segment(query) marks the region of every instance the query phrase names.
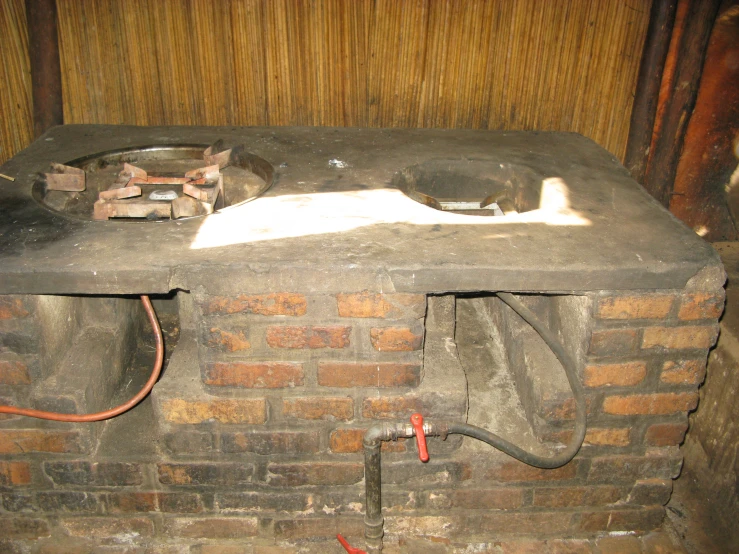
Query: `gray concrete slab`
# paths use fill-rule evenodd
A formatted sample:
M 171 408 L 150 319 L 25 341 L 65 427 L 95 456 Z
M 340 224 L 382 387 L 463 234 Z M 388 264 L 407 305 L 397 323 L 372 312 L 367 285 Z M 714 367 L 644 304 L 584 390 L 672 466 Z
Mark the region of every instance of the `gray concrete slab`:
M 0 293 L 151 293 L 203 287 L 213 293 L 310 289 L 318 291 L 363 290 L 438 292 L 488 290 L 564 292 L 605 289 L 680 288 L 703 267 L 721 264 L 713 249 L 656 203 L 609 153 L 579 134 L 559 133 L 383 129 L 195 127 L 147 127 L 72 125 L 54 128 L 1 167 L 0 172 L 16 177 L 16 182 L 0 181 Z M 275 183 L 266 195 L 254 201 L 204 218 L 166 222 L 84 221 L 64 217 L 41 206 L 30 195 L 37 172 L 46 171 L 51 161 L 63 163 L 98 151 L 156 144 L 210 144 L 220 137 L 227 145 L 244 144 L 247 150 L 269 161 L 276 170 Z M 394 175 L 410 165 L 448 159 L 456 163 L 515 164 L 541 176 L 550 202 L 543 208 L 507 217 L 478 217 L 442 212 L 413 201 L 392 185 Z

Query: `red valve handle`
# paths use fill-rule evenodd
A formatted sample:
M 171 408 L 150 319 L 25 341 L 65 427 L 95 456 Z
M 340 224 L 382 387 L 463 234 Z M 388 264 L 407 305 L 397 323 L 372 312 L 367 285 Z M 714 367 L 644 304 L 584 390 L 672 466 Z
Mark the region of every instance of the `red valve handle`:
M 341 534 L 337 534 L 337 538 L 340 543 L 344 548 L 348 554 L 367 554 L 366 552 L 358 548 L 355 548 L 351 546 Z
M 420 462 L 428 462 L 429 458 L 427 447 L 425 432 L 423 427 L 424 421 L 423 416 L 419 413 L 415 413 L 411 416 L 410 420 L 415 432 L 417 443 Z

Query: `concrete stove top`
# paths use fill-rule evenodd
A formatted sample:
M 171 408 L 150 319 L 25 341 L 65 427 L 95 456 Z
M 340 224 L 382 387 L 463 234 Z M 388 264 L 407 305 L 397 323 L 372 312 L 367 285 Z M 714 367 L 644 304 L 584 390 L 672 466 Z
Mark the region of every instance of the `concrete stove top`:
M 655 202 L 608 152 L 581 135 L 561 133 L 320 128 L 155 127 L 73 125 L 54 128 L 1 167 L 0 172 L 15 177 L 15 182 L 0 180 L 0 293 L 70 293 L 131 294 L 204 289 L 213 294 L 305 289 L 308 282 L 314 291 L 379 290 L 386 292 L 434 292 L 499 290 L 560 292 L 594 290 L 680 288 L 704 266 L 721 264 L 713 249 Z M 275 182 L 263 197 L 205 217 L 160 222 L 84 221 L 63 216 L 39 205 L 30 194 L 33 183 L 52 161 L 62 163 L 100 151 L 160 144 L 210 144 L 220 138 L 228 145 L 244 144 L 247 150 L 274 165 Z M 443 212 L 412 200 L 396 187 L 398 173 L 411 166 L 437 163 L 474 167 L 478 164 L 523 167 L 541 177 L 541 209 L 500 217 L 482 217 Z

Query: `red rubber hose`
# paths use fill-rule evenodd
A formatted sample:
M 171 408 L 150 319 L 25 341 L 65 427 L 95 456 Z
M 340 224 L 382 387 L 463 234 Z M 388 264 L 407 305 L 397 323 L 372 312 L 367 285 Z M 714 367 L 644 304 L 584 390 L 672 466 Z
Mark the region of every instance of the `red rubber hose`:
M 68 414 L 0 405 L 0 413 L 12 414 L 48 420 L 70 422 L 91 422 L 105 420 L 122 414 L 135 406 L 148 395 L 159 378 L 163 364 L 164 352 L 163 338 L 160 326 L 148 295 L 142 295 L 141 300 L 154 333 L 156 345 L 156 359 L 150 377 L 142 389 L 133 397 L 126 402 L 114 408 L 104 411 L 88 414 Z

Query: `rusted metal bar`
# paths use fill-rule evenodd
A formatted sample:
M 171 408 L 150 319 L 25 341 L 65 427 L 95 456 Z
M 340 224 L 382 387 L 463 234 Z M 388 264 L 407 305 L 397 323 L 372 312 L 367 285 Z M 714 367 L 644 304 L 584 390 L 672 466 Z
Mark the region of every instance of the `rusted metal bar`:
M 56 0 L 26 0 L 26 8 L 29 42 L 29 51 L 31 74 L 34 122 L 34 133 L 37 138 L 49 128 L 63 123 L 63 112 L 62 89 L 59 49 L 57 29 L 57 17 Z
M 632 109 L 627 146 L 624 161 L 624 165 L 638 182 L 643 183 L 654 126 L 663 72 L 670 44 L 678 0 L 655 0 L 652 4 L 648 29 L 638 75 L 635 98 Z
M 684 17 L 676 17 L 676 24 L 673 34 L 677 37 L 668 54 L 667 65 L 674 63 L 675 71 L 667 89 L 662 87 L 659 107 L 660 120 L 655 123 L 656 132 L 653 137 L 649 160 L 643 183 L 649 193 L 665 206 L 669 206 L 679 159 L 682 151 L 686 131 L 696 99 L 706 50 L 710 35 L 720 4 L 720 0 L 679 0 L 677 14 L 684 13 Z

